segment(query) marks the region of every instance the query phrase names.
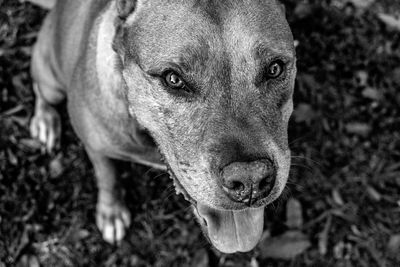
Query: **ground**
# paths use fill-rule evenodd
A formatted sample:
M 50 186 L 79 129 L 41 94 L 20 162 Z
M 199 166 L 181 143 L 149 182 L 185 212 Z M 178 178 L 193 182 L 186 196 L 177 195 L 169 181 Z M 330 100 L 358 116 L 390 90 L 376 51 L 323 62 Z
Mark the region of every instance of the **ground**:
M 195 221 L 189 206 L 182 197 L 175 195 L 173 186 L 167 175 L 136 164 L 121 164 L 126 201 L 133 215 L 133 223 L 129 234 L 120 246 L 111 246 L 103 242 L 94 221 L 96 193 L 92 168 L 81 144 L 71 129 L 63 105 L 59 108 L 64 115 L 62 149 L 51 155 L 43 153 L 38 143 L 29 137 L 28 126 L 34 103 L 29 72 L 31 49 L 46 11 L 22 1 L 0 0 L 0 266 L 159 266 L 400 266 L 400 91 L 400 23 L 397 19 L 400 13 L 400 2 L 388 0 L 333 0 L 285 1 L 288 17 L 297 43 L 298 74 L 294 99 L 295 111 L 290 123 L 290 144 L 293 156 L 293 164 L 288 185 L 282 198 L 267 208 L 266 232 L 260 246 L 250 253 L 224 256 L 210 248 Z

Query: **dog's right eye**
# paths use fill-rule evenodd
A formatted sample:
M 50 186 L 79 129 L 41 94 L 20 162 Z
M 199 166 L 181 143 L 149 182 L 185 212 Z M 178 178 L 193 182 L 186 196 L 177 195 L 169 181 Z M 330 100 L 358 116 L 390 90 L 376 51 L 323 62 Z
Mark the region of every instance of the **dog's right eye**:
M 282 61 L 278 60 L 277 60 L 270 63 L 267 69 L 267 75 L 269 79 L 275 79 L 277 78 L 283 73 L 284 69 L 284 64 Z
M 186 85 L 184 81 L 179 75 L 172 71 L 170 71 L 166 73 L 165 78 L 164 78 L 167 85 L 169 87 L 173 89 L 183 89 L 187 86 Z

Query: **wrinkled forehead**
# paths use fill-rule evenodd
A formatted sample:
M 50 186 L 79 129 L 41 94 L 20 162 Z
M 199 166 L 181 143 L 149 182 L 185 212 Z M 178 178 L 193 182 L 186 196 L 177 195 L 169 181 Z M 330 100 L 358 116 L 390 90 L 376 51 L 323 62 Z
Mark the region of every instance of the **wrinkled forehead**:
M 206 61 L 223 56 L 228 57 L 234 57 L 238 55 L 249 57 L 257 57 L 260 50 L 286 54 L 293 57 L 293 42 L 291 33 L 279 4 L 274 0 L 233 0 L 229 1 L 219 0 L 147 0 L 142 3 L 131 22 L 133 50 L 137 53 L 143 66 L 156 65 L 163 62 L 179 61 L 191 67 L 196 60 Z

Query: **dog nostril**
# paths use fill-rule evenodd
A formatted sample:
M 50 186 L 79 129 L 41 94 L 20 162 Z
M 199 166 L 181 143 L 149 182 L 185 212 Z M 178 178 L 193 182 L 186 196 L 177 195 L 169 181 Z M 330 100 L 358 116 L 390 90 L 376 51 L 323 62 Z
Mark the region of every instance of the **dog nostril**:
M 223 189 L 229 193 L 238 194 L 240 194 L 244 189 L 245 191 L 245 186 L 242 182 L 234 180 L 235 181 L 224 181 L 223 188 Z
M 261 191 L 265 189 L 269 184 L 267 180 L 269 179 L 266 177 L 264 178 L 260 181 L 258 188 L 259 187 L 258 189 Z
M 232 181 L 232 187 L 231 189 L 237 192 L 240 192 L 244 190 L 245 188 L 244 184 L 242 182 L 238 181 L 234 181 L 233 183 Z
M 237 202 L 242 202 L 251 205 L 255 202 L 268 196 L 271 190 L 274 185 L 275 177 L 274 169 L 270 161 L 264 160 L 265 161 L 243 162 L 234 162 L 224 168 L 222 174 L 222 188 L 229 198 Z
M 272 186 L 274 181 L 274 177 L 273 174 L 270 174 L 260 180 L 259 185 L 258 183 L 258 188 L 260 191 L 265 190 Z

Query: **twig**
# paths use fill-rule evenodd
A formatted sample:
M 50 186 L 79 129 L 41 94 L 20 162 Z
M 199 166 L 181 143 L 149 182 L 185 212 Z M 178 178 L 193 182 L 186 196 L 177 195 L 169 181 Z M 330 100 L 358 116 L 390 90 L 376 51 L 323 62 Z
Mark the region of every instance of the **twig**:
M 327 252 L 327 247 L 329 235 L 330 227 L 331 229 L 332 219 L 332 215 L 329 215 L 324 227 L 323 231 L 319 234 L 319 238 L 318 245 L 320 254 L 324 256 Z
M 0 118 L 1 118 L 13 115 L 23 110 L 24 110 L 24 106 L 22 105 L 18 105 L 14 107 L 1 113 L 0 114 Z

